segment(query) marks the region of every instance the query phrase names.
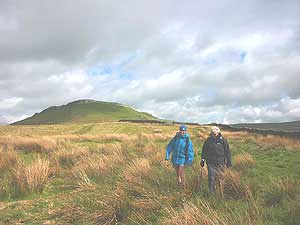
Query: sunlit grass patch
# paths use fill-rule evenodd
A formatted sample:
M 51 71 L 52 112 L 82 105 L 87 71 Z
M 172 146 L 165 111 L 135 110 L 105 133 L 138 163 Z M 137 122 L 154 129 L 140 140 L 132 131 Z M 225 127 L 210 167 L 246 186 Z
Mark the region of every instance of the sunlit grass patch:
M 116 224 L 121 223 L 125 220 L 127 216 L 128 206 L 128 201 L 127 196 L 123 189 L 117 187 L 117 189 L 113 190 L 111 194 L 104 195 L 101 199 L 102 200 L 97 200 L 97 205 L 99 206 L 98 210 L 94 213 L 93 218 L 94 223 L 99 224 Z
M 188 225 L 192 224 L 215 225 L 227 225 L 231 224 L 226 217 L 225 217 L 212 208 L 208 202 L 204 200 L 203 201 L 199 200 L 198 204 L 196 205 L 192 203 L 186 203 L 184 204 L 182 209 L 178 210 L 172 207 L 165 208 L 165 212 L 167 219 L 163 221 L 163 224 L 170 225 Z
M 138 136 L 134 135 L 120 134 L 115 133 L 109 134 L 103 133 L 105 134 L 93 135 L 84 135 L 74 134 L 58 135 L 54 137 L 57 139 L 63 140 L 78 141 L 84 141 L 103 142 L 120 142 L 132 140 L 136 140 Z
M 144 158 L 139 158 L 141 159 L 135 159 L 131 164 L 124 172 L 124 178 L 127 182 L 131 183 L 135 184 L 134 183 L 142 181 L 142 179 L 146 179 L 150 177 L 151 175 L 150 171 L 151 171 L 150 161 Z
M 271 207 L 277 206 L 287 199 L 294 199 L 298 196 L 299 199 L 300 195 L 300 184 L 299 180 L 295 180 L 288 177 L 284 177 L 273 181 L 271 185 L 266 188 L 266 191 L 264 195 L 264 200 L 266 205 L 269 206 L 273 206 Z
M 225 197 L 228 198 L 239 199 L 244 197 L 245 195 L 245 190 L 242 182 L 241 181 L 241 175 L 237 172 L 233 170 L 227 169 L 225 169 L 221 176 L 217 180 L 217 189 L 220 195 Z
M 14 166 L 17 162 L 18 157 L 17 154 L 12 147 L 6 148 L 4 150 L 4 148 L 0 146 L 0 173 L 2 173 L 7 170 L 11 167 Z
M 249 153 L 245 152 L 244 153 L 238 154 L 233 157 L 234 167 L 234 169 L 237 169 L 239 171 L 243 171 L 245 172 L 246 170 L 255 166 L 255 161 L 251 155 Z
M 33 193 L 41 193 L 44 189 L 49 177 L 50 171 L 50 164 L 48 160 L 39 158 L 33 162 L 29 165 L 24 165 L 20 160 L 12 169 L 12 184 L 14 189 L 15 195 L 23 195 Z
M 76 162 L 82 158 L 87 156 L 89 153 L 88 149 L 74 145 L 71 144 L 67 142 L 57 146 L 55 151 L 51 155 L 54 161 L 56 169 L 59 171 L 60 168 L 58 167 L 66 168 L 70 168 L 74 166 Z
M 15 150 L 20 151 L 22 151 L 28 153 L 32 152 L 47 153 L 51 152 L 55 147 L 57 143 L 56 140 L 50 137 L 23 137 L 17 136 L 19 137 L 13 137 L 8 136 L 4 137 L 0 137 L 0 145 L 7 147 L 12 146 Z

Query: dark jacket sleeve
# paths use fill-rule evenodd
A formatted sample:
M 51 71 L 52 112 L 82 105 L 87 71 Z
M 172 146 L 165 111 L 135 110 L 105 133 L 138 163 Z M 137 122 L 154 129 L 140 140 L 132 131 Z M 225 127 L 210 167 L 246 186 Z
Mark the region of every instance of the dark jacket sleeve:
M 201 158 L 206 160 L 207 159 L 208 147 L 208 141 L 206 140 L 203 145 L 202 149 Z
M 229 145 L 227 139 L 224 139 L 224 145 L 225 155 L 226 161 L 226 165 L 231 166 L 232 166 L 231 157 L 231 153 Z

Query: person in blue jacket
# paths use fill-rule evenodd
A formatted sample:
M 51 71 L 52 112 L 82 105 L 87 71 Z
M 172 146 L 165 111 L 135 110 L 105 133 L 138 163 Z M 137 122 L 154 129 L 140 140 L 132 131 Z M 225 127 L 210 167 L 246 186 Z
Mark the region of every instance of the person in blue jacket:
M 172 154 L 171 161 L 176 172 L 178 184 L 180 187 L 184 187 L 185 182 L 184 179 L 184 166 L 187 165 L 191 165 L 193 161 L 194 157 L 194 152 L 192 142 L 189 136 L 186 132 L 187 128 L 184 124 L 179 127 L 179 132 L 176 133 L 175 137 L 171 140 L 167 146 L 165 159 L 168 164 L 170 157 Z

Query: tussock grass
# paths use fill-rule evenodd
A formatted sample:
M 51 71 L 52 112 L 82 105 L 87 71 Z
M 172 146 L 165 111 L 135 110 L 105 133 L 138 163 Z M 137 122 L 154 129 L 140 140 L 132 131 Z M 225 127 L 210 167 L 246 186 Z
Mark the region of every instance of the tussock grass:
M 128 200 L 126 194 L 122 188 L 118 187 L 111 194 L 105 195 L 103 196 L 102 200 L 98 200 L 97 202 L 99 206 L 99 210 L 93 215 L 93 221 L 97 224 L 116 224 L 121 223 L 125 218 L 126 220 L 126 210 L 128 207 Z
M 104 154 L 107 155 L 117 154 L 121 155 L 123 154 L 122 149 L 122 145 L 119 143 L 115 144 L 115 143 L 111 144 L 103 144 L 99 146 L 99 151 Z
M 98 156 L 96 157 L 79 160 L 72 169 L 71 172 L 77 183 L 80 187 L 93 187 L 95 184 L 92 178 L 96 178 L 105 175 L 109 171 L 110 171 L 112 167 L 111 166 L 108 162 L 109 162 L 109 158 L 106 156 Z
M 256 224 L 260 219 L 260 212 L 259 207 L 257 201 L 254 197 L 250 188 L 246 184 L 245 189 L 245 197 L 248 203 L 249 207 L 249 211 L 248 215 L 249 220 L 249 224 Z
M 130 224 L 134 224 L 139 225 L 143 224 L 144 225 L 150 225 L 154 224 L 149 220 L 148 221 L 142 213 L 134 212 L 133 215 L 128 218 L 128 219 L 130 222 Z
M 11 146 L 16 150 L 21 151 L 28 153 L 32 152 L 47 153 L 51 152 L 55 147 L 57 144 L 56 140 L 50 137 L 13 137 L 8 136 L 4 137 L 0 137 L 0 145 L 4 146 L 8 149 L 10 145 Z
M 135 210 L 143 212 L 156 211 L 160 210 L 161 206 L 161 204 L 159 200 L 154 198 L 153 199 L 153 195 L 152 195 L 145 197 L 145 196 L 142 198 L 132 200 L 130 204 Z
M 219 185 L 217 185 L 217 189 L 220 195 L 228 198 L 239 199 L 243 198 L 245 194 L 245 190 L 241 181 L 241 176 L 238 172 L 228 169 L 224 169 L 224 171 L 218 180 Z
M 125 191 L 130 195 L 137 197 L 150 196 L 153 191 L 150 184 L 153 183 L 153 176 L 151 172 L 151 166 L 149 160 L 145 158 L 139 158 L 134 160 L 133 160 L 129 166 L 125 169 L 123 173 L 123 177 L 122 186 Z
M 143 149 L 142 147 L 142 150 L 144 153 L 146 157 L 148 157 L 158 152 L 162 152 L 162 150 L 156 145 L 151 141 L 152 142 L 148 142 L 144 147 Z
M 0 198 L 1 198 L 5 197 L 9 195 L 10 183 L 8 179 L 2 179 L 4 178 L 0 179 Z
M 167 141 L 171 139 L 173 136 L 174 138 L 174 134 L 162 133 L 155 133 L 155 132 L 150 134 L 144 133 L 143 132 L 143 136 L 147 138 L 148 141 Z
M 233 157 L 234 167 L 234 169 L 240 170 L 244 172 L 249 168 L 251 168 L 255 166 L 255 161 L 251 155 L 249 153 L 245 152 L 244 153 L 238 154 Z
M 74 166 L 76 162 L 80 160 L 81 158 L 86 157 L 89 153 L 89 151 L 85 148 L 76 146 L 71 144 L 67 142 L 56 147 L 56 151 L 53 152 L 52 157 L 56 165 L 56 169 L 60 170 L 59 169 L 60 166 L 64 168 L 70 168 Z
M 290 151 L 299 151 L 300 149 L 300 142 L 299 138 L 293 138 L 280 136 L 274 135 L 268 135 L 264 136 L 260 135 L 254 135 L 255 139 L 255 141 L 263 146 L 268 145 L 272 147 L 273 148 L 283 148 Z
M 0 224 L 14 224 L 19 221 L 37 224 L 179 224 L 231 224 L 235 225 L 246 224 L 297 224 L 299 220 L 299 206 L 298 202 L 300 193 L 298 178 L 298 141 L 281 139 L 272 140 L 272 136 L 264 136 L 239 132 L 223 132 L 225 137 L 229 139 L 233 152 L 233 170 L 225 170 L 224 179 L 215 195 L 208 195 L 206 167 L 202 169 L 202 179 L 200 179 L 200 167 L 197 154 L 193 167 L 187 167 L 185 171 L 187 185 L 185 190 L 177 188 L 175 172 L 172 166 L 165 166 L 165 147 L 177 130 L 178 126 L 122 124 L 117 123 L 93 124 L 93 129 L 86 134 L 86 127 L 78 124 L 54 126 L 13 127 L 14 132 L 8 133 L 11 127 L 0 128 L 0 133 L 5 135 L 0 137 L 0 199 L 12 201 L 11 205 L 3 210 L 1 205 Z M 210 127 L 198 126 L 189 126 L 189 132 L 196 151 L 201 148 L 203 140 L 208 136 Z M 290 177 L 278 179 L 270 184 L 268 178 L 278 176 L 270 166 L 280 158 L 283 166 L 287 165 Z M 42 165 L 35 165 L 42 157 L 49 157 L 48 165 L 44 163 L 49 169 L 41 169 Z M 30 194 L 44 191 L 46 186 L 48 191 L 40 195 Z M 256 154 L 263 157 L 255 157 L 257 163 L 252 159 Z M 281 150 L 287 149 L 295 152 L 277 151 Z M 25 207 L 22 199 L 28 200 Z M 48 178 L 55 170 L 55 176 Z M 264 177 L 268 182 L 261 182 Z M 155 132 L 156 127 L 162 131 Z M 270 151 L 263 155 L 265 149 Z M 290 158 L 284 158 L 286 153 Z
M 85 141 L 104 142 L 121 142 L 125 141 L 136 140 L 137 138 L 137 136 L 136 135 L 118 134 L 110 134 L 92 135 L 80 135 L 72 134 L 68 134 L 66 135 L 58 135 L 54 136 L 54 138 L 62 140 L 77 141 Z
M 4 148 L 0 146 L 0 173 L 1 173 L 7 170 L 11 167 L 15 165 L 17 162 L 18 158 L 16 153 L 12 147 L 11 147 L 4 149 Z
M 80 187 L 94 187 L 95 184 L 91 180 L 89 176 L 88 175 L 89 169 L 88 164 L 81 163 L 77 163 L 77 165 L 73 168 L 71 172 L 77 183 Z
M 227 225 L 231 224 L 226 217 L 222 216 L 222 215 L 212 208 L 208 202 L 204 200 L 199 200 L 197 207 L 195 204 L 191 203 L 186 203 L 184 204 L 182 209 L 179 211 L 172 207 L 169 207 L 165 209 L 167 218 L 163 223 L 163 224 L 170 225 L 189 225 L 193 224 L 210 225 Z
M 247 138 L 251 137 L 254 134 L 251 134 L 245 131 L 236 131 L 234 132 L 222 131 L 222 133 L 227 139 L 244 140 Z
M 91 154 L 81 158 L 75 164 L 71 172 L 73 176 L 77 182 L 79 186 L 84 187 L 93 187 L 95 184 L 94 180 L 98 177 L 104 176 L 108 174 L 108 173 L 124 164 L 124 158 L 123 156 L 120 148 L 116 148 L 118 149 L 115 151 L 111 151 L 110 150 L 109 155 L 102 155 L 104 154 L 99 155 Z
M 208 172 L 206 167 L 201 168 L 200 163 L 194 163 L 192 167 L 191 179 L 188 179 L 188 184 L 186 185 L 188 190 L 193 193 L 196 193 L 203 192 L 203 188 L 204 184 L 203 185 L 204 179 L 207 179 Z
M 25 174 L 29 190 L 31 193 L 36 192 L 42 192 L 45 186 L 49 176 L 50 172 L 49 161 L 45 159 L 38 158 L 35 162 L 25 168 Z
M 141 179 L 146 179 L 150 177 L 151 175 L 150 170 L 151 172 L 151 168 L 149 160 L 145 158 L 141 158 L 139 159 L 135 159 L 131 164 L 124 172 L 124 178 L 128 183 L 132 183 L 132 184 L 141 182 L 143 180 Z
M 268 134 L 270 135 L 262 135 L 253 133 L 243 132 L 229 132 L 225 131 L 227 132 L 221 132 L 224 133 L 225 137 L 229 139 L 242 140 L 248 141 L 255 142 L 261 145 L 264 149 L 283 148 L 287 150 L 294 151 L 299 151 L 300 149 L 300 142 L 299 138 L 290 137 L 284 136 L 274 135 Z
M 273 206 L 271 207 L 277 206 L 287 199 L 294 199 L 298 196 L 299 198 L 300 194 L 300 181 L 298 180 L 294 180 L 288 177 L 284 177 L 277 180 L 274 180 L 272 184 L 268 186 L 264 196 L 265 204 L 268 206 Z
M 113 169 L 125 164 L 125 159 L 122 146 L 122 145 L 118 143 L 116 144 L 110 144 L 102 145 L 100 148 L 100 152 L 105 155 L 103 156 L 102 154 L 101 156 L 108 168 Z
M 14 189 L 16 195 L 24 195 L 30 193 L 41 193 L 43 190 L 48 180 L 49 174 L 50 174 L 50 170 L 49 161 L 45 159 L 38 158 L 38 159 L 34 161 L 31 165 L 25 165 L 21 162 L 20 161 L 16 164 L 12 170 L 12 183 L 15 190 Z

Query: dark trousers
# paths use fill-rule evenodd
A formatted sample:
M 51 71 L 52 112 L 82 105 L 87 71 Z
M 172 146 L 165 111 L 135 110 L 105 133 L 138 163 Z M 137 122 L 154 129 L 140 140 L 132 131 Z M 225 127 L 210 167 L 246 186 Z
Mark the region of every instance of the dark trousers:
M 208 171 L 208 175 L 209 191 L 212 193 L 214 193 L 216 189 L 216 180 L 220 180 L 224 171 L 224 164 L 220 163 L 207 163 Z

